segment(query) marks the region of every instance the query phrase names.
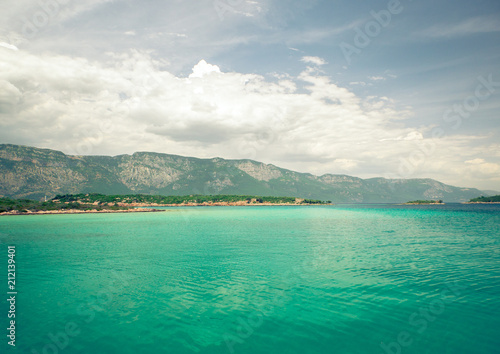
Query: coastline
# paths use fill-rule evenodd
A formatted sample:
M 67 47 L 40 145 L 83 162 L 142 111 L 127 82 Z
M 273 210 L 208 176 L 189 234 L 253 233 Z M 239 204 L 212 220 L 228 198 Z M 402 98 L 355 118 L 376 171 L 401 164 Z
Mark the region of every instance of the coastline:
M 143 207 L 181 207 L 204 206 L 299 206 L 322 205 L 334 205 L 332 204 L 318 204 L 296 203 L 272 203 L 268 202 L 258 203 L 248 203 L 244 201 L 240 201 L 238 202 L 212 202 L 194 203 L 168 204 L 146 203 L 116 203 L 120 206 Z
M 447 203 L 401 203 L 403 204 L 398 204 L 401 205 L 444 205 Z
M 150 212 L 165 212 L 168 210 L 162 209 L 156 209 L 153 207 L 188 207 L 211 206 L 301 206 L 334 205 L 333 203 L 329 204 L 318 204 L 296 203 L 271 203 L 267 202 L 259 203 L 249 203 L 242 201 L 237 202 L 215 202 L 193 203 L 172 204 L 142 203 L 118 203 L 119 206 L 125 207 L 131 207 L 130 209 L 114 210 L 107 209 L 103 210 L 98 210 L 94 209 L 90 210 L 71 209 L 65 210 L 46 210 L 21 212 L 16 210 L 0 213 L 0 216 L 38 215 L 78 214 L 121 213 Z M 446 203 L 401 203 L 395 205 L 446 205 Z M 500 204 L 500 202 L 463 202 L 460 204 Z
M 98 210 L 94 209 L 90 210 L 70 209 L 66 210 L 46 210 L 21 212 L 16 210 L 0 213 L 0 216 L 38 215 L 78 214 L 88 214 L 111 213 L 121 213 L 144 212 L 165 212 L 165 209 L 154 209 L 154 207 L 186 207 L 209 206 L 308 206 L 316 204 L 296 203 L 257 203 L 235 202 L 215 202 L 211 203 L 206 202 L 202 203 L 186 203 L 178 204 L 136 203 L 118 203 L 119 206 L 126 207 L 131 207 L 130 209 L 114 210 L 107 209 L 103 210 Z
M 465 202 L 462 204 L 500 204 L 500 202 Z
M 70 214 L 88 214 L 111 213 L 121 213 L 144 212 L 165 212 L 166 210 L 157 209 L 141 208 L 130 208 L 132 209 L 120 210 L 95 210 L 97 209 L 89 210 L 80 210 L 76 209 L 62 210 L 30 211 L 24 212 L 20 212 L 16 210 L 2 213 L 0 213 L 0 216 L 8 216 L 31 215 L 47 215 Z

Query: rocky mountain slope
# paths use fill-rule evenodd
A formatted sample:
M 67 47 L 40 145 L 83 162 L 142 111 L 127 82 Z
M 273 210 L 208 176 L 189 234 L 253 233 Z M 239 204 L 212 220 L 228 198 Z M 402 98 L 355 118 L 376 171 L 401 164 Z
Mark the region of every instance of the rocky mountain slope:
M 402 202 L 419 199 L 441 199 L 447 202 L 467 201 L 472 198 L 487 194 L 476 189 L 450 186 L 431 179 L 390 179 L 378 178 L 364 179 L 343 175 L 328 174 L 320 176 L 296 172 L 251 160 L 227 160 L 219 158 L 203 159 L 148 152 L 137 152 L 132 155 L 106 156 L 72 156 L 53 150 L 7 144 L 0 144 L 0 196 L 36 199 L 64 194 L 88 193 L 92 192 L 108 194 L 160 194 L 164 195 L 217 194 L 259 195 L 268 196 L 292 196 L 302 198 L 329 200 L 336 202 Z

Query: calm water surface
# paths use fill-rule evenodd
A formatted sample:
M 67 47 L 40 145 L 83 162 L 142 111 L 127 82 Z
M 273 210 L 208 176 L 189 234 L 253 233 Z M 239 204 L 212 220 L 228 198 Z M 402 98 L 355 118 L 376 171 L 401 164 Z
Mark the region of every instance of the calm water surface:
M 161 213 L 19 216 L 0 218 L 1 286 L 4 298 L 7 291 L 7 245 L 16 245 L 17 289 L 15 350 L 7 346 L 7 301 L 1 302 L 2 352 L 39 353 L 396 353 L 500 353 L 500 205 L 399 206 L 391 205 L 340 205 L 301 207 L 219 207 L 174 209 Z

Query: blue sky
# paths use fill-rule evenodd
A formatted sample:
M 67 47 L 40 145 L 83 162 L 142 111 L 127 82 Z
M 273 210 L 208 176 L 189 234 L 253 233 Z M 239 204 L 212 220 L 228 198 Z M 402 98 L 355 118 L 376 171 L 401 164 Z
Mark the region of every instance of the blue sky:
M 431 177 L 454 185 L 500 190 L 500 3 L 496 1 L 375 1 L 363 2 L 341 1 L 245 0 L 113 1 L 25 0 L 15 3 L 0 2 L 0 141 L 57 149 L 72 154 L 115 154 L 151 151 L 201 157 L 249 158 L 304 172 L 346 174 L 364 177 L 410 178 Z

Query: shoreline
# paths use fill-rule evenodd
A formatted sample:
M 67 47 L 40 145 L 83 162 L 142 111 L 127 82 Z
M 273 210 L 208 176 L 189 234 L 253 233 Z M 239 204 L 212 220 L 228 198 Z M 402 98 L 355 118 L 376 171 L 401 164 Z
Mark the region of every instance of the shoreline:
M 462 204 L 500 204 L 500 202 L 465 202 Z
M 302 203 L 304 204 L 296 203 L 257 203 L 235 202 L 205 202 L 203 203 L 192 203 L 170 204 L 164 204 L 150 203 L 152 204 L 144 203 L 129 203 L 131 204 L 123 203 L 118 203 L 119 206 L 146 207 L 181 207 L 204 206 L 302 206 L 325 205 L 334 205 L 332 204 L 312 204 Z
M 89 214 L 112 213 L 152 212 L 165 212 L 168 210 L 162 209 L 155 209 L 155 207 L 189 207 L 212 206 L 301 206 L 322 205 L 326 204 L 302 204 L 280 203 L 259 203 L 252 204 L 241 202 L 222 202 L 208 203 L 203 203 L 170 204 L 160 204 L 154 203 L 150 204 L 144 203 L 118 203 L 119 206 L 123 206 L 130 207 L 130 209 L 114 210 L 98 210 L 94 209 L 90 210 L 70 209 L 66 210 L 47 210 L 20 212 L 17 210 L 0 213 L 1 216 L 39 215 L 49 215 L 72 214 Z
M 158 204 L 154 203 L 150 204 L 144 203 L 117 203 L 121 206 L 126 206 L 131 207 L 130 209 L 116 210 L 95 210 L 97 209 L 87 210 L 72 209 L 66 210 L 47 210 L 20 212 L 16 210 L 7 212 L 0 213 L 0 216 L 40 215 L 80 214 L 95 214 L 118 213 L 152 212 L 165 212 L 168 210 L 162 209 L 155 209 L 155 207 L 189 207 L 218 206 L 300 206 L 315 206 L 336 205 L 334 204 L 310 204 L 288 203 L 257 203 L 235 202 L 219 202 L 209 203 L 205 202 L 203 203 L 167 204 Z M 445 205 L 447 203 L 395 203 L 395 205 Z M 500 204 L 500 202 L 463 202 L 459 204 Z M 358 204 L 365 204 L 363 203 L 355 203 Z
M 30 211 L 24 212 L 14 211 L 0 213 L 0 216 L 12 216 L 35 215 L 49 215 L 72 214 L 84 214 L 117 213 L 121 213 L 144 212 L 165 212 L 166 210 L 159 209 L 141 208 L 133 208 L 125 210 L 84 210 L 72 209 L 61 211 L 63 210 Z
M 401 203 L 403 204 L 398 204 L 401 205 L 444 205 L 447 203 Z
M 158 204 L 154 203 L 150 204 L 144 203 L 117 203 L 121 206 L 131 207 L 130 209 L 118 210 L 95 210 L 97 209 L 87 210 L 72 209 L 66 210 L 47 210 L 20 212 L 16 210 L 7 212 L 0 213 L 0 216 L 40 215 L 48 215 L 71 214 L 88 214 L 111 213 L 151 212 L 165 212 L 168 210 L 162 209 L 153 209 L 156 207 L 189 207 L 212 206 L 303 206 L 326 205 L 334 205 L 332 204 L 302 204 L 280 203 L 258 203 L 252 204 L 241 202 L 216 202 L 214 203 L 197 203 L 175 204 Z

